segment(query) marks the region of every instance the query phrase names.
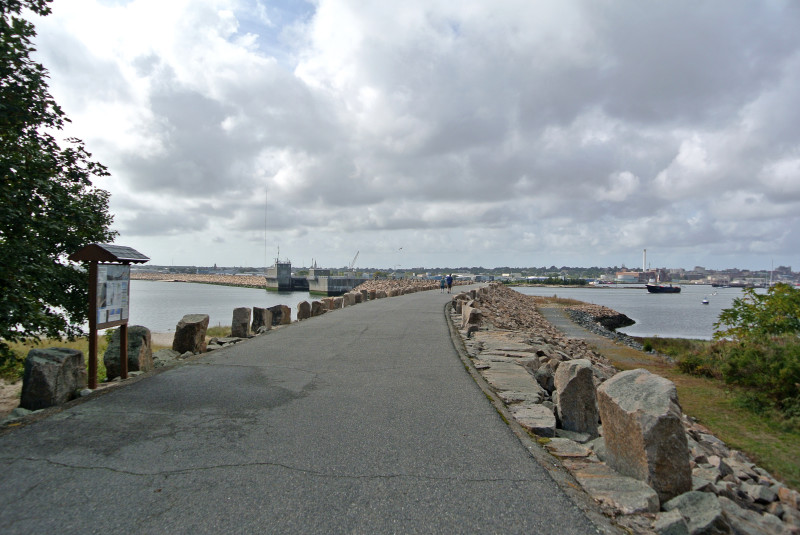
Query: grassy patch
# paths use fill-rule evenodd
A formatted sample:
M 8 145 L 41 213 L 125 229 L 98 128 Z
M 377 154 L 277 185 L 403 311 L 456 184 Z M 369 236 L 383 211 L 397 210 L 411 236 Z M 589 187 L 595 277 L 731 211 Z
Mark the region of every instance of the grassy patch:
M 644 368 L 670 380 L 676 385 L 681 406 L 685 413 L 695 418 L 730 447 L 744 452 L 754 461 L 791 487 L 800 490 L 800 458 L 796 455 L 800 444 L 800 430 L 779 413 L 752 400 L 750 389 L 725 383 L 710 373 L 706 376 L 688 374 L 681 371 L 681 362 L 691 361 L 695 349 L 711 347 L 711 342 L 693 340 L 650 338 L 655 350 L 673 356 L 678 363 L 673 365 L 647 354 L 623 346 L 613 346 L 598 348 L 620 369 Z
M 709 341 L 677 338 L 646 337 L 648 338 L 637 338 L 643 345 L 647 345 L 657 352 L 674 358 L 679 357 L 691 352 L 701 351 L 709 347 L 713 343 Z
M 569 298 L 563 298 L 553 295 L 552 297 L 536 296 L 535 299 L 537 306 L 552 304 L 566 306 L 574 306 L 586 304 L 583 302 L 575 299 Z
M 36 348 L 40 349 L 54 347 L 76 349 L 83 352 L 88 372 L 89 337 L 81 337 L 72 341 L 44 338 L 40 340 L 30 339 L 23 342 L 8 343 L 17 358 L 12 362 L 5 362 L 0 370 L 0 377 L 10 382 L 15 382 L 21 379 L 24 371 L 24 361 L 30 350 Z M 98 382 L 106 381 L 106 370 L 103 361 L 103 355 L 108 345 L 107 337 L 100 335 L 98 339 Z
M 231 337 L 231 330 L 232 330 L 231 326 L 216 326 L 214 327 L 209 327 L 206 334 L 210 337 Z

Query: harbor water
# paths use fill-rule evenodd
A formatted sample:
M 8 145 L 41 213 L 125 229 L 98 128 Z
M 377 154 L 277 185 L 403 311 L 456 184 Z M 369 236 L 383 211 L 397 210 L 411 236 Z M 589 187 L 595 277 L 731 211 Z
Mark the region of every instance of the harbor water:
M 578 288 L 536 287 L 518 287 L 514 289 L 526 295 L 569 298 L 608 307 L 633 319 L 637 323 L 617 331 L 633 336 L 642 337 L 654 336 L 676 338 L 711 339 L 714 332 L 713 324 L 717 321 L 722 310 L 731 306 L 734 299 L 742 296 L 742 290 L 738 288 L 715 288 L 709 285 L 683 285 L 680 294 L 650 294 L 642 285 L 630 287 L 611 286 Z M 708 299 L 708 304 L 702 304 L 703 298 Z
M 713 323 L 717 321 L 721 311 L 731 306 L 733 299 L 742 295 L 740 288 L 716 288 L 706 285 L 684 285 L 680 294 L 650 294 L 642 287 L 561 288 L 557 287 L 518 287 L 514 289 L 527 295 L 564 297 L 605 306 L 624 314 L 637 323 L 619 331 L 634 336 L 650 336 L 710 339 L 714 331 Z M 306 292 L 268 292 L 261 289 L 204 284 L 158 281 L 131 280 L 129 325 L 142 325 L 157 333 L 173 333 L 177 324 L 185 314 L 209 314 L 209 326 L 227 326 L 231 324 L 233 309 L 240 307 L 269 307 L 282 304 L 291 308 L 294 318 L 298 302 L 319 299 Z M 705 297 L 710 304 L 701 304 Z
M 281 304 L 291 307 L 293 319 L 299 302 L 316 299 L 307 292 L 269 292 L 262 289 L 226 286 L 207 284 L 160 281 L 131 280 L 129 325 L 143 325 L 155 333 L 165 333 L 174 332 L 177 324 L 185 314 L 209 314 L 209 326 L 231 326 L 233 309 L 240 307 L 255 307 L 266 308 Z

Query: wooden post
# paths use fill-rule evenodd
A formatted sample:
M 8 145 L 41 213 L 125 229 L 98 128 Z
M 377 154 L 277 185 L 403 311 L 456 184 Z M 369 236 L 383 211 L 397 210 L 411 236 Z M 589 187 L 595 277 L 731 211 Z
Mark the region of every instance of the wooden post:
M 89 353 L 88 388 L 93 390 L 97 388 L 97 304 L 98 262 L 92 261 L 89 266 Z
M 122 381 L 128 378 L 128 327 L 127 323 L 124 323 L 119 326 L 120 331 L 120 357 L 121 377 Z

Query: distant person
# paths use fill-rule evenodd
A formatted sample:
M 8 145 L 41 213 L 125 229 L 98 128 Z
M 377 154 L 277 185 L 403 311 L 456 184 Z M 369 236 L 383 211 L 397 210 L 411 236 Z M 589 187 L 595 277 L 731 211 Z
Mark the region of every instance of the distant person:
M 452 274 L 448 274 L 446 278 L 447 290 L 449 291 L 446 293 L 451 293 L 452 286 L 453 282 L 453 279 Z
M 444 293 L 444 290 L 446 286 L 446 279 L 444 275 L 441 277 L 440 284 L 440 293 Z

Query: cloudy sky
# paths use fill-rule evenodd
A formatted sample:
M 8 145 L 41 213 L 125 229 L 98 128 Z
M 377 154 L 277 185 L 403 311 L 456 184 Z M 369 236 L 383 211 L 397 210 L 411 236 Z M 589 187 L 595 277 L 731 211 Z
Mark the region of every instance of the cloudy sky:
M 150 256 L 153 264 L 263 266 L 278 254 L 298 265 L 344 266 L 359 252 L 358 267 L 551 266 L 640 266 L 645 247 L 651 266 L 768 269 L 773 264 L 800 270 L 800 5 L 793 1 L 681 1 L 381 0 L 55 0 L 51 16 L 37 20 L 39 59 L 49 70 L 51 91 L 73 122 L 68 133 L 80 138 L 113 175 L 96 183 L 111 192 L 118 241 Z

